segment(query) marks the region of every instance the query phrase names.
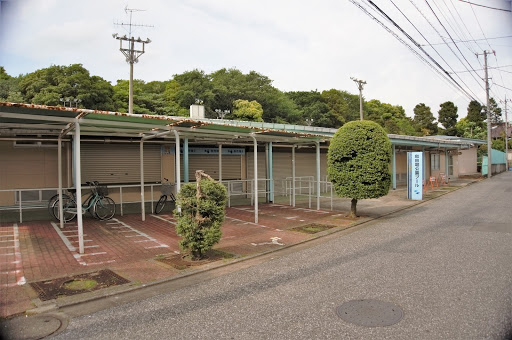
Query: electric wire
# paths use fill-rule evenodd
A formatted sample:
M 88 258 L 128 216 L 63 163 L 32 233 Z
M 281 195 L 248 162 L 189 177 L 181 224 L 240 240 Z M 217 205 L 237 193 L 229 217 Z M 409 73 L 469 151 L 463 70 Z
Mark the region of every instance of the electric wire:
M 459 52 L 470 68 L 474 70 L 471 64 L 464 55 L 451 35 L 441 21 L 433 9 L 430 5 L 427 0 L 425 0 L 425 2 L 441 26 L 448 35 L 450 39 L 454 44 L 456 48 Z M 466 66 L 455 52 L 450 47 L 450 49 L 461 63 L 463 64 L 466 69 L 468 69 Z M 481 83 L 474 77 L 473 73 L 470 73 L 477 83 L 481 86 Z M 440 12 L 441 12 L 436 2 L 434 0 L 434 3 Z M 442 13 L 440 14 L 444 16 Z
M 443 73 L 447 75 L 450 79 L 459 89 L 461 91 L 471 100 L 475 100 L 476 95 L 469 89 L 469 92 L 454 79 L 449 72 L 444 69 L 444 67 L 439 64 L 428 52 L 424 50 L 414 38 L 409 34 L 378 6 L 371 0 L 366 0 L 370 5 L 374 7 L 376 11 L 377 11 L 388 21 L 397 29 L 409 39 L 416 47 L 422 51 L 424 55 L 434 63 Z M 464 83 L 460 77 L 459 78 L 463 84 L 468 88 L 467 84 Z
M 412 52 L 415 56 L 425 63 L 443 79 L 447 84 L 453 86 L 455 89 L 460 90 L 449 78 L 449 74 L 441 72 L 438 68 L 433 65 L 427 60 L 417 51 L 398 35 L 381 21 L 360 4 L 354 0 L 348 0 L 376 22 L 396 39 Z M 469 95 L 465 93 L 466 96 L 470 97 Z
M 412 22 L 404 12 L 397 6 L 393 0 L 389 0 L 394 6 L 415 29 L 425 41 L 430 44 L 430 43 L 423 33 L 418 29 L 416 25 L 412 23 Z M 467 88 L 467 84 L 465 84 L 461 77 L 456 74 L 453 69 L 450 65 L 437 50 L 433 46 L 432 48 L 437 54 L 451 70 Z M 417 45 L 420 45 L 415 41 L 413 41 L 418 47 L 421 51 L 431 59 L 433 59 L 422 47 Z M 477 97 L 476 96 L 476 95 L 472 92 L 473 96 Z M 440 67 L 440 65 L 436 63 L 439 67 Z
M 470 4 L 471 5 L 482 7 L 495 10 L 503 11 L 508 12 L 512 12 L 511 10 L 509 10 L 497 8 L 492 7 L 478 4 L 474 3 L 464 0 L 458 0 L 458 1 Z

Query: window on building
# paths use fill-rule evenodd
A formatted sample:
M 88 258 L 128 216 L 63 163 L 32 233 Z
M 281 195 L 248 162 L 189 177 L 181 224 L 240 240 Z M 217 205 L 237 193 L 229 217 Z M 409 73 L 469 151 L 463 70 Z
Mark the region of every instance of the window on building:
M 431 170 L 440 170 L 440 155 L 436 153 L 437 154 L 432 154 L 430 155 L 431 159 Z

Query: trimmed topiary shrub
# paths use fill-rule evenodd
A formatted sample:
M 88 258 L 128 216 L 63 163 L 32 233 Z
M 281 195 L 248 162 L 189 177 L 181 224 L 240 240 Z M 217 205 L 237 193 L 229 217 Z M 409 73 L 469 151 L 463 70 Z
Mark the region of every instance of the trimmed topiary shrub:
M 377 198 L 388 194 L 391 181 L 391 174 L 389 168 L 391 157 L 391 143 L 384 129 L 374 121 L 351 121 L 340 128 L 331 139 L 328 152 L 328 176 L 333 185 L 338 196 L 351 198 L 351 217 L 357 217 L 356 204 L 359 199 Z
M 190 251 L 193 259 L 201 259 L 207 251 L 213 247 L 213 245 L 220 241 L 222 234 L 221 229 L 225 216 L 225 208 L 227 200 L 227 192 L 224 186 L 199 170 L 196 173 L 196 183 L 188 183 L 183 185 L 177 196 L 177 204 L 181 209 L 181 213 L 176 209 L 174 214 L 178 221 L 176 228 L 177 234 L 182 237 L 180 244 L 181 249 L 185 251 Z

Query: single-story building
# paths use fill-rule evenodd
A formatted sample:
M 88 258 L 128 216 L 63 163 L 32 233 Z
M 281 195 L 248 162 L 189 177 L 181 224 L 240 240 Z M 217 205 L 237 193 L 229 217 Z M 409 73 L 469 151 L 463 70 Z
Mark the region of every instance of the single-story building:
M 230 197 L 239 195 L 252 197 L 256 220 L 258 199 L 273 201 L 275 195 L 288 195 L 293 206 L 296 194 L 307 194 L 320 207 L 321 193 L 328 187 L 327 170 L 327 153 L 329 141 L 337 129 L 295 125 L 210 119 L 204 118 L 204 107 L 197 105 L 191 106 L 191 117 L 142 115 L 71 108 L 0 102 L 0 208 L 19 208 L 21 220 L 23 206 L 42 205 L 61 188 L 76 188 L 79 198 L 82 185 L 91 180 L 110 185 L 111 197 L 117 202 L 141 202 L 142 220 L 145 213 L 145 202 L 159 198 L 160 182 L 166 177 L 179 189 L 182 183 L 194 180 L 194 170 L 201 169 L 227 186 Z M 415 137 L 389 134 L 393 149 L 393 160 L 390 166 L 393 176 L 393 188 L 406 183 L 407 163 L 407 151 L 423 151 L 425 179 L 443 173 L 454 179 L 462 175 L 477 174 L 477 147 L 486 141 L 432 137 Z M 78 219 L 79 228 L 82 222 L 80 213 Z

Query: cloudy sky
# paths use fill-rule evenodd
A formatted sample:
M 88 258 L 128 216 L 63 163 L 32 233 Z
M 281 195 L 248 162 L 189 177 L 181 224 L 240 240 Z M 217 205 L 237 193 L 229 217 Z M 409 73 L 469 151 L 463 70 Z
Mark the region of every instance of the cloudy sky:
M 512 97 L 512 18 L 510 0 L 467 0 L 473 4 L 459 0 L 373 0 L 374 7 L 368 0 L 321 0 L 315 1 L 293 0 L 133 0 L 128 2 L 119 0 L 0 0 L 0 63 L 10 75 L 24 74 L 53 65 L 83 64 L 90 72 L 115 84 L 117 79 L 129 79 L 129 68 L 119 49 L 119 42 L 112 37 L 112 33 L 129 34 L 128 28 L 114 23 L 129 23 L 130 17 L 125 8 L 140 10 L 133 12 L 132 23 L 151 27 L 133 26 L 132 34 L 143 39 L 150 38 L 151 42 L 135 68 L 135 77 L 146 81 L 164 80 L 188 70 L 201 69 L 208 73 L 223 68 L 237 68 L 245 73 L 253 70 L 270 77 L 276 87 L 284 91 L 338 89 L 358 93 L 356 85 L 349 77 L 355 77 L 367 81 L 363 94 L 366 100 L 375 99 L 405 108 L 407 115 L 412 116 L 415 104 L 426 103 L 436 115 L 440 103 L 451 100 L 459 107 L 459 117 L 465 116 L 470 97 L 485 103 L 484 58 L 474 54 L 492 50 L 497 53 L 488 56 L 489 74 L 491 78 L 491 95 L 499 100 Z M 411 37 L 427 54 L 415 47 L 407 47 L 365 12 L 366 11 L 410 45 L 414 44 L 404 33 Z M 419 53 L 431 66 L 417 56 L 411 49 Z

